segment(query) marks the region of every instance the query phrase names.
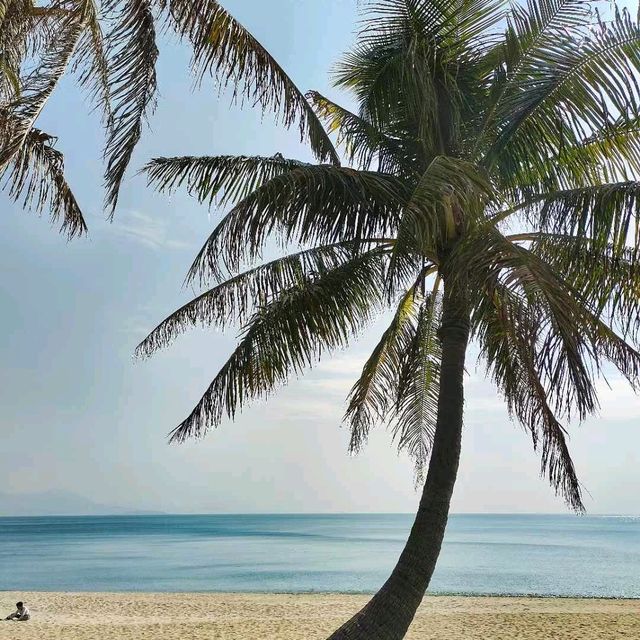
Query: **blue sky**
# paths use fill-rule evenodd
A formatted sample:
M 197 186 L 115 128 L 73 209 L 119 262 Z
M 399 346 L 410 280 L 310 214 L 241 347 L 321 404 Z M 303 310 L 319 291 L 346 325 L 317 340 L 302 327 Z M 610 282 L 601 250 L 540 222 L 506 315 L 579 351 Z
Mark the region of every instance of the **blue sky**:
M 417 502 L 410 461 L 396 453 L 385 431 L 375 432 L 367 449 L 355 459 L 346 455 L 347 432 L 339 427 L 345 396 L 383 325 L 376 324 L 353 349 L 335 355 L 267 402 L 252 406 L 233 423 L 228 422 L 203 441 L 170 448 L 164 436 L 192 407 L 234 345 L 234 332 L 192 331 L 149 361 L 137 362 L 131 357 L 136 344 L 165 316 L 193 294 L 180 288 L 189 264 L 219 216 L 179 194 L 169 198 L 152 193 L 134 171 L 152 156 L 194 154 L 282 154 L 310 160 L 294 132 L 283 131 L 258 113 L 231 107 L 211 84 L 192 94 L 187 50 L 171 42 L 162 43 L 159 107 L 136 153 L 113 224 L 106 223 L 101 206 L 102 134 L 72 82 L 63 83 L 40 122 L 41 128 L 60 137 L 59 147 L 67 157 L 68 174 L 90 225 L 90 237 L 67 243 L 44 219 L 25 213 L 1 195 L 0 238 L 0 334 L 0 395 L 3 462 L 0 466 L 0 493 L 71 492 L 103 504 L 175 512 L 413 511 Z M 539 462 L 524 431 L 510 422 L 503 404 L 471 353 L 468 363 L 466 421 L 460 474 L 453 510 L 480 512 L 512 511 L 561 512 L 565 506 L 539 477 Z M 229 0 L 224 4 L 262 40 L 304 91 L 313 88 L 341 98 L 329 85 L 329 67 L 353 40 L 356 16 L 354 0 L 272 0 L 268 3 Z M 639 400 L 614 376 L 603 386 L 601 415 L 571 428 L 571 445 L 578 471 L 587 489 L 586 504 L 592 513 L 640 513 L 639 475 L 640 461 Z

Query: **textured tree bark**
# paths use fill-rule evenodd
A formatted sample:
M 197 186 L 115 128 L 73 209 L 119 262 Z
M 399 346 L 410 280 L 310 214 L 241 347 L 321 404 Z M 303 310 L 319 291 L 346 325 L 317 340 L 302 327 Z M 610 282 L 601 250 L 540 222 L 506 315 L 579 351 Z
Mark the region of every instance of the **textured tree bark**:
M 442 342 L 442 359 L 437 421 L 432 452 L 426 480 L 415 520 L 405 547 L 390 577 L 366 606 L 330 636 L 328 640 L 400 640 L 404 637 L 430 582 L 440 552 L 459 463 L 463 417 L 463 380 L 465 356 L 469 337 L 469 314 L 463 297 L 449 291 L 445 279 L 445 292 L 440 338 Z

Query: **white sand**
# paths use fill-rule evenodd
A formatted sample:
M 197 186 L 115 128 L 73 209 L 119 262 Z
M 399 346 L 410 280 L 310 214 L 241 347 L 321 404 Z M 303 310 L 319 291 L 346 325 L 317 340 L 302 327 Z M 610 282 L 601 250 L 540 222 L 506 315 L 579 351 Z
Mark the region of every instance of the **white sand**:
M 255 640 L 266 638 L 277 640 L 322 640 L 367 601 L 367 597 L 335 594 L 302 595 L 242 594 L 112 594 L 20 593 L 0 592 L 0 612 L 10 613 L 17 598 L 24 600 L 34 616 L 26 623 L 0 622 L 0 640 L 183 640 Z M 640 600 L 543 599 L 529 598 L 456 597 L 426 597 L 406 638 L 416 640 L 569 640 L 640 639 Z

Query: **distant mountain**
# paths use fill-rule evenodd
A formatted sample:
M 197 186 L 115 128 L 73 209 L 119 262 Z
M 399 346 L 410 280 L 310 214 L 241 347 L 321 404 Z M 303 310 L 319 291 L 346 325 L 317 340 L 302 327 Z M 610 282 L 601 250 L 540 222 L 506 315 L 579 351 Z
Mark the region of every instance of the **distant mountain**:
M 126 509 L 118 506 L 101 504 L 86 497 L 69 492 L 63 491 L 50 490 L 45 492 L 29 493 L 0 493 L 0 516 L 29 516 L 52 515 L 145 515 L 159 512 Z

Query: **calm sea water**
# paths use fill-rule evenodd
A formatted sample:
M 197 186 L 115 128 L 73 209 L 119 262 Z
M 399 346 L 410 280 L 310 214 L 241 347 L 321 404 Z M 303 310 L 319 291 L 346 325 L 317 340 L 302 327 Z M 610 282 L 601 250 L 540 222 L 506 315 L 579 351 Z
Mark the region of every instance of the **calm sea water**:
M 391 570 L 407 536 L 412 517 L 403 515 L 287 515 L 205 516 L 181 516 L 0 518 L 0 590 L 156 591 L 337 592 L 372 592 L 378 588 Z M 442 555 L 430 589 L 431 593 L 496 594 L 533 594 L 556 596 L 640 597 L 640 518 L 587 516 L 453 515 L 450 520 Z

